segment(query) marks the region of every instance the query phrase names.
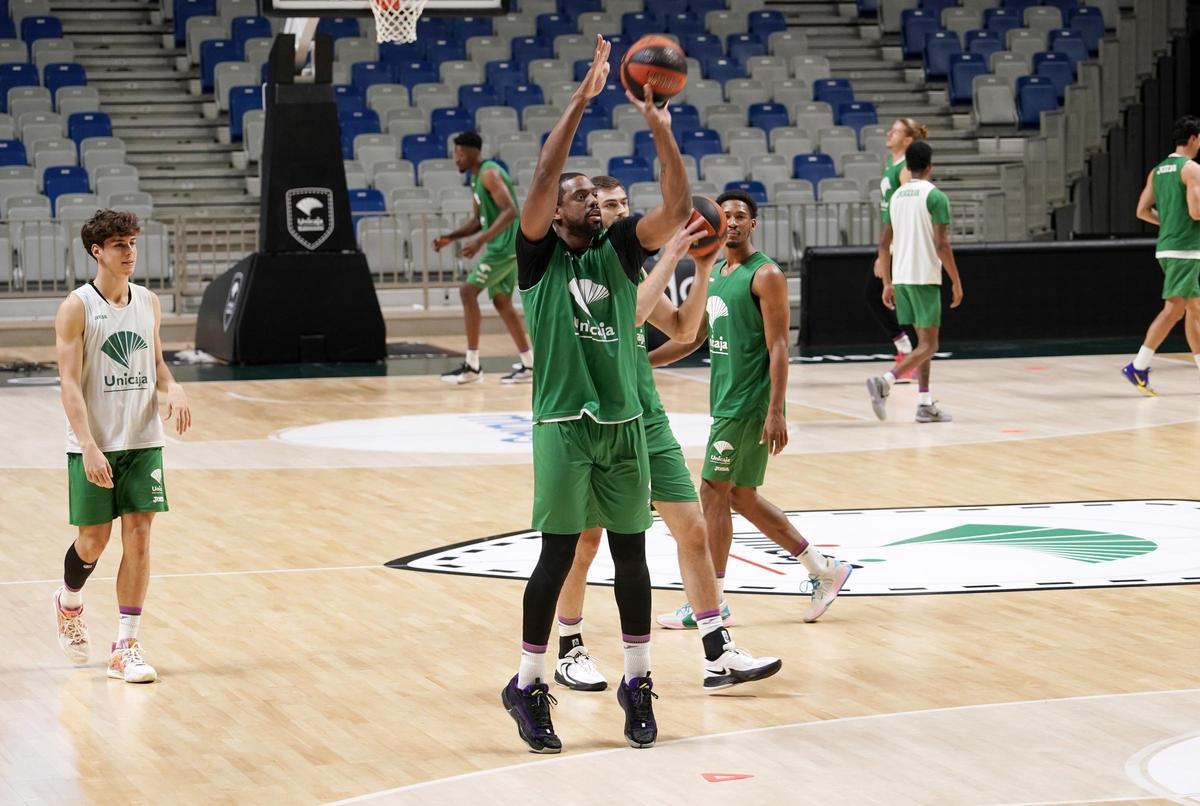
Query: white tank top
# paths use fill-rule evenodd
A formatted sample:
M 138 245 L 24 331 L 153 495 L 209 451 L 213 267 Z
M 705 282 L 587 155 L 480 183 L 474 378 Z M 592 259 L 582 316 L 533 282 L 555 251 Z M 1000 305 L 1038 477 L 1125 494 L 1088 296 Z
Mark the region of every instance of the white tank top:
M 85 322 L 81 383 L 91 432 L 100 450 L 105 452 L 164 446 L 164 433 L 158 410 L 156 367 L 154 344 L 154 313 L 150 290 L 130 283 L 130 301 L 123 308 L 110 305 L 94 287 L 89 284 L 72 291 L 84 304 Z M 81 447 L 68 421 L 67 430 L 67 453 L 82 453 Z

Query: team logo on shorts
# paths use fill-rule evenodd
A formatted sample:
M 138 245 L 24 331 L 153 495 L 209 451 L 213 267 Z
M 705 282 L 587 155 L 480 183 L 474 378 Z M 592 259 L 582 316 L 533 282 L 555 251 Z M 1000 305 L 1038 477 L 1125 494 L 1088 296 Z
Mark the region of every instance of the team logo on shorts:
M 287 230 L 298 243 L 310 250 L 315 250 L 330 237 L 334 229 L 334 210 L 332 189 L 327 188 L 309 187 L 290 189 L 285 194 Z
M 737 447 L 726 441 L 720 440 L 715 442 L 712 445 L 713 450 L 709 457 L 709 462 L 717 467 L 713 468 L 719 472 L 728 472 L 733 460 L 733 455 Z

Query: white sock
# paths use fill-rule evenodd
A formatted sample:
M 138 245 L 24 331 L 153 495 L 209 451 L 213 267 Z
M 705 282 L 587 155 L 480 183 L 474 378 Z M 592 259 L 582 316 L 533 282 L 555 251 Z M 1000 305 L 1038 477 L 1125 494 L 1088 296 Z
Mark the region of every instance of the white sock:
M 519 354 L 521 362 L 526 368 L 533 368 L 533 354 L 531 349 L 520 352 Z
M 624 671 L 625 681 L 628 682 L 634 679 L 647 676 L 650 671 L 650 644 L 648 640 L 632 643 L 627 641 L 623 641 L 624 655 Z
M 933 404 L 933 397 L 931 392 L 919 392 L 918 396 L 919 398 L 919 405 L 928 406 Z
M 724 604 L 724 598 L 725 576 L 717 576 L 716 580 L 718 595 L 722 605 Z
M 701 639 L 707 635 L 724 627 L 722 617 L 718 615 L 711 617 L 697 620 L 697 625 Z
M 1133 361 L 1133 368 L 1139 370 L 1145 370 L 1149 368 L 1156 351 L 1144 345 L 1142 345 Z
M 466 363 L 473 369 L 478 370 L 480 367 L 480 357 L 478 349 L 468 349 L 466 352 Z
M 814 575 L 818 575 L 827 569 L 829 561 L 821 552 L 810 544 L 806 549 L 795 557 L 801 561 L 810 574 Z
M 1200 354 L 1196 354 L 1193 356 L 1194 360 L 1197 365 L 1198 368 L 1200 368 Z
M 545 666 L 545 649 L 541 652 L 531 652 L 523 647 L 522 651 L 517 679 L 518 688 L 524 688 L 541 680 L 544 674 Z
M 82 607 L 82 590 L 77 591 L 73 591 L 64 585 L 62 591 L 59 597 L 59 604 L 61 609 L 72 610 L 76 610 Z M 1200 362 L 1200 356 L 1197 361 Z
M 140 621 L 140 615 L 124 614 L 119 614 L 119 620 L 118 643 L 125 640 L 136 639 Z
M 890 370 L 882 376 L 886 383 L 889 388 L 894 384 L 896 380 L 896 376 Z
M 898 352 L 907 354 L 912 352 L 912 345 L 908 335 L 905 333 L 895 339 L 894 340 L 894 344 Z

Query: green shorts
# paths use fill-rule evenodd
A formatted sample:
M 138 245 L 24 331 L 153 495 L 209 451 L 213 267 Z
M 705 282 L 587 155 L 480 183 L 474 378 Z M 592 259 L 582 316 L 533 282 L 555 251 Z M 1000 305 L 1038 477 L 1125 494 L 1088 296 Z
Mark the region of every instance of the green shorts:
M 558 534 L 576 534 L 595 524 L 618 533 L 636 533 L 648 529 L 652 521 L 649 508 L 650 476 L 645 433 L 641 418 L 621 424 L 599 424 L 586 416 L 577 420 L 534 424 L 533 432 L 534 494 L 532 526 L 536 530 Z
M 1164 273 L 1164 280 L 1162 298 L 1180 297 L 1186 299 L 1200 297 L 1200 260 L 1173 258 L 1160 258 L 1159 263 Z
M 69 504 L 70 523 L 79 527 L 109 523 L 125 514 L 136 512 L 164 512 L 169 510 L 166 496 L 161 447 L 104 452 L 112 469 L 113 489 L 103 488 L 92 483 L 86 478 L 82 453 L 68 453 Z
M 941 325 L 942 301 L 940 284 L 924 284 L 920 285 L 898 284 L 893 286 L 895 293 L 896 314 L 899 324 L 909 324 L 919 328 L 935 327 Z
M 731 483 L 741 487 L 759 487 L 763 482 L 769 455 L 769 445 L 760 442 L 766 420 L 755 418 L 714 418 L 711 429 L 701 476 L 706 480 Z
M 501 295 L 512 295 L 516 287 L 517 271 L 517 265 L 515 255 L 496 257 L 485 254 L 477 265 L 472 269 L 467 278 L 467 283 L 474 286 L 488 291 L 489 298 L 493 299 Z
M 698 502 L 698 496 L 680 446 L 673 434 L 669 421 L 665 416 L 644 418 L 644 424 L 649 463 L 651 500 L 655 502 Z

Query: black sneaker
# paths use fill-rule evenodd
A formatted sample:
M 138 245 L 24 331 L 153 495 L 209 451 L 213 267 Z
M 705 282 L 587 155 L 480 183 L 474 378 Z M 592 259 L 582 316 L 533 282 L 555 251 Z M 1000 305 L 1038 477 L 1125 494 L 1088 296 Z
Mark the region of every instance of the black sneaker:
M 464 361 L 458 368 L 454 370 L 441 375 L 441 380 L 447 383 L 459 385 L 481 381 L 483 376 L 481 369 L 474 368 Z
M 657 737 L 657 727 L 652 708 L 652 700 L 659 698 L 652 690 L 652 681 L 648 675 L 627 681 L 623 677 L 617 692 L 618 701 L 625 713 L 625 721 L 624 736 L 632 748 L 649 748 L 655 744 Z
M 561 742 L 554 732 L 550 714 L 550 707 L 558 702 L 549 692 L 548 685 L 541 683 L 535 683 L 523 689 L 517 687 L 517 679 L 515 675 L 501 693 L 502 703 L 517 724 L 519 737 L 530 747 L 532 752 L 546 754 L 556 754 L 561 752 Z
M 509 384 L 528 383 L 532 382 L 533 376 L 533 368 L 521 364 L 517 364 L 513 366 L 513 371 L 501 377 L 501 384 Z

